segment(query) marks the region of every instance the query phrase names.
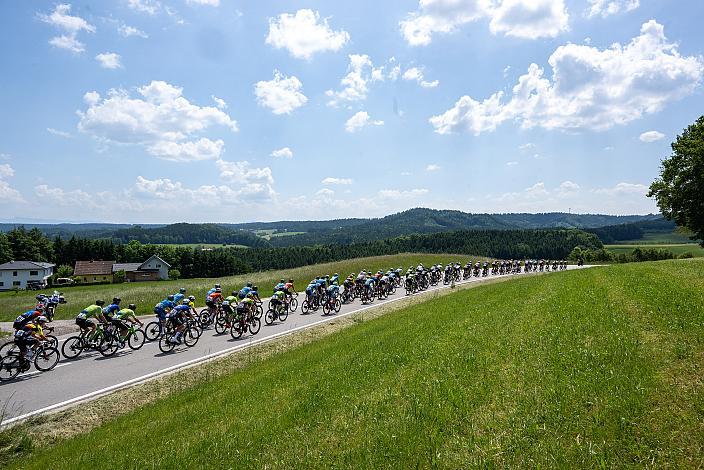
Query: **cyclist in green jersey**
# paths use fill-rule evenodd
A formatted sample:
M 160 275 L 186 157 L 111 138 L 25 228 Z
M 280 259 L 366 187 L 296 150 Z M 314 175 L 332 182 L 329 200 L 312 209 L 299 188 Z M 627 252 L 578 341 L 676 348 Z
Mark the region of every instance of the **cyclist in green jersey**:
M 82 310 L 76 317 L 76 323 L 84 334 L 89 330 L 91 335 L 95 332 L 96 324 L 90 318 L 95 318 L 102 322 L 104 319 L 102 311 L 102 306 L 106 303 L 102 300 L 96 300 L 96 302 Z
M 128 333 L 128 326 L 126 322 L 137 323 L 141 326 L 144 324 L 135 316 L 136 304 L 130 304 L 127 308 L 122 309 L 115 313 L 112 318 L 112 323 L 120 330 L 120 346 L 121 348 L 125 346 L 126 337 Z

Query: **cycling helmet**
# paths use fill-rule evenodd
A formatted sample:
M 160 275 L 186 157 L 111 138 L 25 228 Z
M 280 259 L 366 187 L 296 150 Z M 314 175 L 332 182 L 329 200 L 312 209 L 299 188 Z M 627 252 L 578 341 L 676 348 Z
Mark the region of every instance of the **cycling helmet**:
M 187 298 L 191 301 L 195 301 L 195 296 L 191 295 Z
M 189 305 L 190 301 L 190 299 L 185 298 L 182 300 L 182 304 L 185 305 Z
M 280 283 L 284 283 L 285 282 L 283 278 L 282 280 L 281 278 Z
M 117 297 L 114 297 L 112 301 L 114 305 L 115 304 L 119 304 L 121 302 L 121 298 Z
M 105 304 L 104 300 L 97 300 L 96 299 L 95 304 L 99 306 L 103 306 Z
M 128 309 L 133 310 L 131 311 L 135 311 L 137 309 L 136 304 L 132 303 L 128 305 Z
M 41 315 L 36 318 L 36 322 L 40 322 L 44 323 L 48 322 L 48 318 L 46 317 L 47 316 Z
M 46 297 L 42 294 L 38 294 L 35 298 L 40 302 L 42 302 L 45 298 Z
M 183 287 L 182 286 L 179 290 L 180 293 L 185 294 L 186 290 L 187 289 Z
M 258 287 L 257 286 L 253 286 L 252 289 L 254 291 L 258 291 Z
M 295 281 L 293 279 L 288 279 L 290 280 L 287 282 L 292 283 Z
M 168 295 L 167 300 L 170 301 L 174 301 L 174 295 Z
M 216 284 L 215 283 L 214 288 L 219 289 L 217 288 L 221 288 L 221 285 L 220 284 Z
M 252 287 L 252 282 L 247 282 L 247 287 L 251 287 L 250 288 Z
M 215 290 L 217 293 L 221 293 L 222 291 L 223 290 L 219 287 Z

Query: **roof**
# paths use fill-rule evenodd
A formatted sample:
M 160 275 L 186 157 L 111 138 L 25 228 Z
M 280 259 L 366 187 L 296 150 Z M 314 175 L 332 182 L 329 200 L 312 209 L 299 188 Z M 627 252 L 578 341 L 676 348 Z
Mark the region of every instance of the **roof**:
M 153 255 L 140 265 L 140 268 L 144 265 L 146 264 L 153 259 L 160 262 L 168 268 L 169 268 L 172 266 L 157 255 Z
M 139 270 L 139 267 L 143 264 L 141 263 L 115 263 L 112 267 L 112 272 L 114 273 L 120 271 L 131 272 Z
M 11 261 L 0 265 L 0 270 L 33 270 L 38 268 L 45 269 L 50 268 L 55 266 L 55 264 L 47 263 L 43 262 L 23 261 Z
M 112 275 L 112 268 L 116 261 L 76 261 L 74 271 L 74 275 Z

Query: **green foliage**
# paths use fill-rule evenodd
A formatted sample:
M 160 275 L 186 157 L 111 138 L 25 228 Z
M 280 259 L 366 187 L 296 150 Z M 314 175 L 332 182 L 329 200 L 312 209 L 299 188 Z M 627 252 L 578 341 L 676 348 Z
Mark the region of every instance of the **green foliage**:
M 168 275 L 169 279 L 176 280 L 177 280 L 181 278 L 181 274 L 179 270 L 177 269 L 171 269 L 168 271 Z
M 682 253 L 677 256 L 678 259 L 689 259 L 694 257 L 694 255 L 690 252 L 684 252 L 686 253 Z
M 126 279 L 126 272 L 123 270 L 117 270 L 113 275 L 113 282 L 117 284 L 124 283 Z
M 665 217 L 692 231 L 695 239 L 699 239 L 704 248 L 704 116 L 700 116 L 695 123 L 687 127 L 676 139 L 671 145 L 673 153 L 670 157 L 662 161 L 660 177 L 651 184 L 648 196 L 656 198 L 658 206 Z
M 60 463 L 67 468 L 178 468 L 210 468 L 234 466 L 241 468 L 541 468 L 698 467 L 702 463 L 701 444 L 704 440 L 701 370 L 704 330 L 704 261 L 613 266 L 524 278 L 461 291 L 359 323 L 323 339 L 261 359 L 255 359 L 230 375 L 202 382 L 118 417 L 86 433 L 17 461 L 16 467 L 46 469 Z M 130 442 L 151 442 L 159 435 L 164 451 L 145 452 L 143 446 L 115 445 L 115 436 L 129 436 Z
M 63 264 L 65 265 L 59 265 L 56 270 L 56 277 L 61 278 L 70 278 L 73 274 L 74 271 L 72 266 Z
M 155 244 L 182 244 L 197 243 L 220 244 L 233 244 L 258 247 L 269 246 L 268 242 L 248 231 L 230 228 L 215 224 L 198 224 L 178 223 L 162 227 L 145 229 L 140 226 L 136 226 L 115 231 L 112 238 L 120 242 L 128 242 L 132 240 L 136 240 L 142 243 Z

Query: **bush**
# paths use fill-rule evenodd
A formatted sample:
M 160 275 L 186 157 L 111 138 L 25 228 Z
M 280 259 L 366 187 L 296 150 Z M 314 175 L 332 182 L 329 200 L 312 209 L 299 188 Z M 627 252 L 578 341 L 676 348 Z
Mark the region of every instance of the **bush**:
M 126 274 L 124 270 L 120 270 L 116 272 L 115 272 L 113 276 L 113 282 L 116 283 L 124 283 L 126 278 Z
M 180 271 L 177 269 L 170 269 L 168 272 L 168 278 L 171 280 L 176 280 L 180 279 L 181 275 Z
M 685 252 L 683 253 L 682 253 L 676 258 L 681 259 L 687 259 L 692 258 L 694 257 L 692 253 L 690 252 Z

